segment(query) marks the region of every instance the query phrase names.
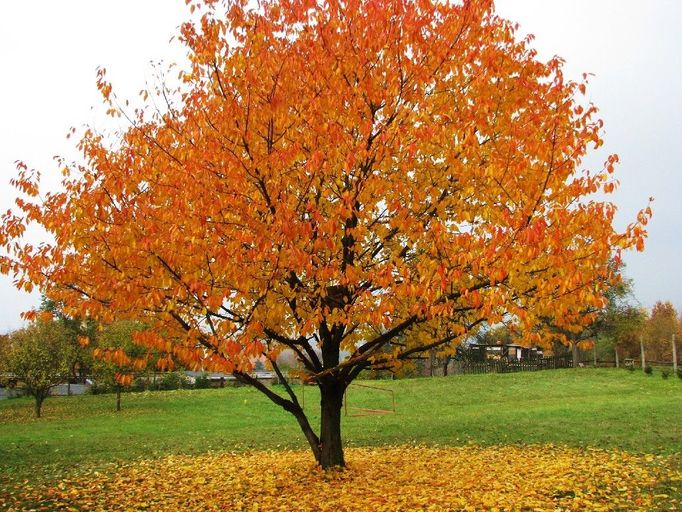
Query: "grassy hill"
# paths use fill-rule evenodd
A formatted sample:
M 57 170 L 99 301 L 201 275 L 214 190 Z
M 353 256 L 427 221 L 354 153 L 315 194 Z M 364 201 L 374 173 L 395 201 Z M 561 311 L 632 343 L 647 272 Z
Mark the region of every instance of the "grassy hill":
M 467 375 L 442 378 L 360 382 L 394 392 L 396 414 L 344 417 L 343 428 L 346 446 L 366 446 L 415 443 L 431 445 L 462 445 L 472 442 L 480 445 L 549 443 L 619 449 L 657 454 L 678 454 L 682 452 L 682 380 L 615 369 L 581 369 L 512 374 Z M 294 420 L 252 388 L 219 389 L 132 393 L 123 396 L 123 411 L 115 413 L 115 397 L 110 395 L 49 398 L 44 405 L 44 417 L 36 421 L 32 416 L 32 401 L 26 398 L 0 401 L 0 476 L 0 480 L 15 481 L 28 477 L 55 478 L 83 467 L 176 453 L 195 454 L 221 450 L 300 448 L 307 446 Z M 349 404 L 374 408 L 391 408 L 390 393 L 353 385 L 348 392 Z M 320 399 L 311 385 L 305 389 L 305 404 L 314 424 L 319 421 L 315 408 Z

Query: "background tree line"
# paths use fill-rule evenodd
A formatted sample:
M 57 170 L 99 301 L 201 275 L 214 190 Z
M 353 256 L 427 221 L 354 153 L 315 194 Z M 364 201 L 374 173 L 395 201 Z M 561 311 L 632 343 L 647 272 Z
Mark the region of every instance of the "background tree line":
M 40 417 L 43 403 L 54 385 L 84 383 L 92 384 L 92 392 L 116 393 L 116 410 L 121 409 L 121 393 L 128 389 L 174 389 L 188 384 L 181 373 L 169 372 L 157 382 L 154 377 L 159 369 L 157 365 L 160 353 L 155 353 L 146 346 L 134 343 L 135 333 L 144 331 L 144 324 L 133 321 L 116 321 L 106 326 L 98 325 L 94 321 L 71 318 L 63 314 L 56 303 L 43 299 L 39 313 L 33 322 L 24 328 L 0 337 L 0 385 L 6 386 L 20 383 L 25 392 L 34 398 L 36 416 Z M 625 359 L 638 359 L 642 353 L 640 342 L 644 343 L 647 361 L 668 362 L 673 359 L 671 339 L 674 334 L 678 340 L 682 337 L 682 317 L 669 301 L 657 301 L 650 312 L 640 306 L 634 298 L 630 281 L 624 280 L 609 290 L 605 307 L 593 313 L 594 321 L 582 330 L 575 332 L 557 332 L 550 324 L 545 331 L 557 335 L 545 341 L 552 355 L 574 354 L 575 362 L 596 358 L 601 361 L 613 361 L 617 356 L 622 364 Z M 524 335 L 503 324 L 481 330 L 476 337 L 476 342 L 487 345 L 518 343 L 523 344 Z M 415 375 L 413 366 L 408 365 L 394 373 L 397 378 Z M 164 359 L 166 371 L 176 368 L 176 362 Z M 443 361 L 435 357 L 445 369 L 454 356 L 449 355 Z
M 642 307 L 635 298 L 632 291 L 632 283 L 628 280 L 624 280 L 607 291 L 605 305 L 602 309 L 585 312 L 594 316 L 593 322 L 584 328 L 574 332 L 565 331 L 561 332 L 551 326 L 545 326 L 546 345 L 550 347 L 548 353 L 555 355 L 567 355 L 573 352 L 577 363 L 581 360 L 592 360 L 596 351 L 596 358 L 601 361 L 614 361 L 617 356 L 621 364 L 626 359 L 639 359 L 641 355 L 641 342 L 645 346 L 646 360 L 658 362 L 671 362 L 673 358 L 671 341 L 674 334 L 679 347 L 679 341 L 682 336 L 682 315 L 678 312 L 670 301 L 657 301 L 651 310 Z M 482 331 L 475 337 L 478 343 L 491 345 L 498 344 L 522 343 L 523 335 L 504 325 L 496 325 Z M 680 357 L 678 348 L 678 362 Z
M 168 371 L 161 379 L 156 380 L 158 353 L 135 343 L 134 334 L 146 328 L 142 322 L 119 320 L 104 326 L 93 321 L 69 317 L 62 312 L 59 305 L 49 300 L 43 299 L 38 313 L 28 326 L 0 337 L 0 386 L 19 387 L 35 399 L 35 412 L 37 417 L 41 416 L 42 405 L 53 387 L 60 384 L 89 384 L 93 393 L 116 393 L 116 410 L 121 409 L 121 393 L 126 390 L 167 389 L 182 387 L 186 380 L 180 374 L 174 373 L 175 363 L 166 359 L 164 369 Z

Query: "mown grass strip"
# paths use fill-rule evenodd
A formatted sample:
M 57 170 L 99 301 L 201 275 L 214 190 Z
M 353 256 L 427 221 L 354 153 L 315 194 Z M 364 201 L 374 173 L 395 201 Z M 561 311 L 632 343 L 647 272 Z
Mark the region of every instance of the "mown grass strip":
M 682 452 L 682 381 L 617 370 L 576 369 L 517 374 L 493 374 L 372 382 L 396 392 L 396 414 L 344 418 L 343 430 L 347 447 L 413 443 L 457 446 L 473 442 L 481 445 L 554 443 L 580 447 L 616 448 L 633 452 L 674 455 Z M 122 413 L 114 412 L 114 396 L 54 397 L 45 402 L 44 419 L 32 419 L 32 403 L 27 399 L 4 400 L 0 404 L 0 482 L 26 479 L 51 479 L 89 466 L 176 454 L 201 454 L 209 451 L 262 449 L 305 448 L 305 443 L 293 419 L 251 388 L 220 389 L 125 394 Z M 385 396 L 370 389 L 350 388 L 350 397 L 354 404 L 382 408 Z M 314 424 L 319 420 L 315 408 L 319 400 L 314 387 L 305 388 L 306 407 Z

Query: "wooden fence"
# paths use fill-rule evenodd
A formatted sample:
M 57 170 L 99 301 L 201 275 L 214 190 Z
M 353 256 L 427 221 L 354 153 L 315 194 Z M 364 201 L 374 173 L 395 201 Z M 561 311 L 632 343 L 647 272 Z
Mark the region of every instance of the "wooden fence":
M 453 373 L 464 374 L 507 373 L 525 371 L 537 371 L 551 369 L 572 368 L 572 358 L 569 356 L 557 356 L 519 361 L 509 361 L 505 360 L 478 362 L 456 361 L 454 363 Z
M 638 358 L 627 358 L 619 360 L 618 367 L 625 368 L 629 366 L 633 366 L 637 369 L 641 369 L 641 360 Z M 647 366 L 660 367 L 668 367 L 672 369 L 673 365 L 673 361 L 664 361 L 646 360 Z M 615 360 L 599 359 L 596 362 L 596 367 L 601 368 L 613 368 L 617 367 Z M 582 367 L 595 367 L 595 360 L 590 358 L 585 358 L 580 361 L 579 365 Z

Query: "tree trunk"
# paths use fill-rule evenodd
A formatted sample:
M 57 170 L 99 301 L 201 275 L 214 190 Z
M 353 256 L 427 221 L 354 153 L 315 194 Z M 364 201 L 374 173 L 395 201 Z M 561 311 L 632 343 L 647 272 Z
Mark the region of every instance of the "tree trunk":
M 344 467 L 345 463 L 341 435 L 341 411 L 343 400 L 344 387 L 341 382 L 328 383 L 320 384 L 321 402 L 320 458 L 319 463 L 323 469 L 329 469 L 333 467 Z
M 645 353 L 643 337 L 640 334 L 640 339 L 641 359 L 641 365 L 643 371 L 646 367 L 646 364 Z
M 44 400 L 44 397 L 40 395 L 36 395 L 38 396 L 35 396 L 35 407 L 34 407 L 36 419 L 41 417 L 41 412 L 42 404 Z
M 671 342 L 672 346 L 673 369 L 673 373 L 677 375 L 677 366 L 678 368 L 677 359 L 677 354 L 676 345 L 675 334 L 672 334 Z
M 302 409 L 289 411 L 295 416 L 304 435 L 309 444 L 315 458 L 318 464 L 321 464 L 320 443 L 319 439 L 310 425 L 306 416 Z
M 578 357 L 578 346 L 577 342 L 573 341 L 571 342 L 572 352 L 572 362 L 573 368 L 578 368 L 579 364 Z

